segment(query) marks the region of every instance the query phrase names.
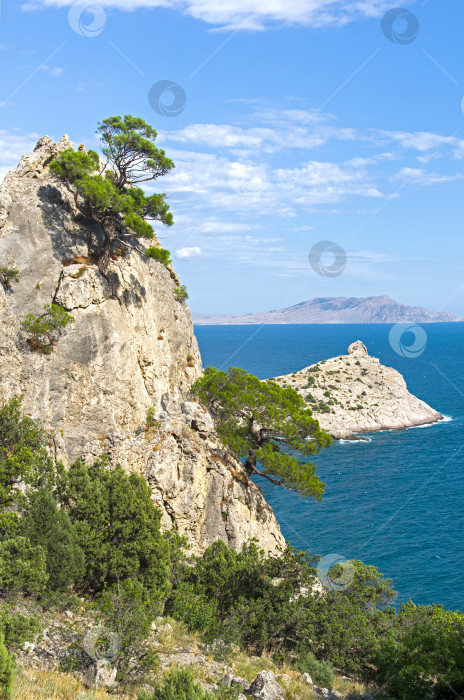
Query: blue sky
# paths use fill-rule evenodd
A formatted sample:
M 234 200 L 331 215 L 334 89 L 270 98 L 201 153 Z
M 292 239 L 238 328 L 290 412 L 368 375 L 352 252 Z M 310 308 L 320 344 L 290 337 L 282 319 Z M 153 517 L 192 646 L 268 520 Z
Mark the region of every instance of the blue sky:
M 202 312 L 244 312 L 279 308 L 316 296 L 365 296 L 387 294 L 401 302 L 464 314 L 463 230 L 464 68 L 462 41 L 464 5 L 448 0 L 404 3 L 405 11 L 382 32 L 382 17 L 395 6 L 383 0 L 241 0 L 106 0 L 73 4 L 64 0 L 1 1 L 0 36 L 0 178 L 44 133 L 58 140 L 66 131 L 76 145 L 96 146 L 94 131 L 98 121 L 113 114 L 141 115 L 157 129 L 159 143 L 176 162 L 176 170 L 157 185 L 168 194 L 176 222 L 174 228 L 157 230 L 190 294 L 190 308 Z M 347 251 L 347 266 L 335 277 L 318 276 L 308 263 L 308 251 L 320 240 L 332 241 Z M 162 80 L 179 85 L 176 115 L 168 113 L 174 93 L 167 91 L 150 104 L 149 91 Z M 401 35 L 417 21 L 420 29 L 401 44 Z

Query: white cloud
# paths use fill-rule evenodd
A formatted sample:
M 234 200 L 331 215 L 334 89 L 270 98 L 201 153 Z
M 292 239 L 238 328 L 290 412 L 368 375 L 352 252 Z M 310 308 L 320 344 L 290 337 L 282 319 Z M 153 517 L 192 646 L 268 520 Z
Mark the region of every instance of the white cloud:
M 60 67 L 56 66 L 42 65 L 40 69 L 46 72 L 53 77 L 59 77 L 64 71 L 64 69 Z
M 348 163 L 337 163 L 313 160 L 293 168 L 275 168 L 265 162 L 246 164 L 225 156 L 187 151 L 171 151 L 169 155 L 176 161 L 176 169 L 164 179 L 166 188 L 171 194 L 171 198 L 188 205 L 191 211 L 200 208 L 204 211 L 213 208 L 222 212 L 231 212 L 245 217 L 254 216 L 268 216 L 272 212 L 278 212 L 280 217 L 292 217 L 311 210 L 312 206 L 342 201 L 348 196 L 355 195 L 368 198 L 385 196 L 372 181 L 372 177 L 364 167 L 354 166 Z
M 7 172 L 16 166 L 21 158 L 26 153 L 31 153 L 40 135 L 33 133 L 26 134 L 18 129 L 9 131 L 0 129 L 0 182 L 2 181 Z
M 391 180 L 403 182 L 406 184 L 413 184 L 427 186 L 448 182 L 464 178 L 464 175 L 459 173 L 447 175 L 434 172 L 429 172 L 424 169 L 405 167 L 400 170 Z
M 332 119 L 331 115 L 322 114 L 311 110 L 277 110 L 260 108 L 251 116 L 255 121 L 266 125 L 248 127 L 226 124 L 194 124 L 177 131 L 161 131 L 158 136 L 163 142 L 176 143 L 216 149 L 220 152 L 230 150 L 243 159 L 260 152 L 270 154 L 286 149 L 314 150 L 331 140 L 348 141 L 373 141 L 375 136 L 366 132 L 360 132 L 355 129 L 334 126 L 328 123 Z M 387 157 L 388 153 L 377 157 Z
M 307 273 L 307 250 L 311 241 L 322 237 L 319 215 L 357 215 L 371 218 L 379 202 L 399 197 L 398 183 L 436 185 L 461 177 L 453 174 L 428 173 L 425 167 L 415 167 L 422 156 L 430 162 L 437 152 L 450 163 L 457 158 L 462 142 L 455 137 L 425 132 L 384 131 L 373 128 L 360 131 L 348 127 L 338 126 L 333 116 L 304 109 L 277 110 L 257 102 L 254 112 L 244 121 L 228 124 L 193 124 L 177 131 L 159 133 L 177 167 L 165 180 L 174 211 L 179 211 L 174 231 L 177 247 L 201 246 L 204 259 L 224 259 L 224 254 L 238 265 L 259 267 L 267 274 L 302 275 Z M 379 279 L 378 267 L 393 262 L 368 250 L 350 253 L 346 274 L 352 278 Z M 321 152 L 332 157 L 316 157 L 315 149 L 330 142 L 330 149 Z
M 305 150 L 315 150 L 332 141 L 366 144 L 383 148 L 387 145 L 394 147 L 369 156 L 351 158 L 350 164 L 362 166 L 384 161 L 390 161 L 401 158 L 409 151 L 415 151 L 420 162 L 425 163 L 450 155 L 457 159 L 464 158 L 464 139 L 431 132 L 411 132 L 379 130 L 374 128 L 362 130 L 334 125 L 332 115 L 303 109 L 265 109 L 260 106 L 249 118 L 261 125 L 248 127 L 234 124 L 193 124 L 177 131 L 163 131 L 159 133 L 160 140 L 166 143 L 181 144 L 186 147 L 193 145 L 198 148 L 216 149 L 220 153 L 232 152 L 242 161 L 248 162 L 259 153 L 272 155 L 282 150 L 296 149 Z
M 201 248 L 197 246 L 187 247 L 181 248 L 176 251 L 176 255 L 180 258 L 188 258 L 201 256 L 202 252 Z
M 255 147 L 261 146 L 265 140 L 271 140 L 275 137 L 273 129 L 257 128 L 245 129 L 237 126 L 229 125 L 205 124 L 194 124 L 176 132 L 165 132 L 159 135 L 168 140 L 184 144 L 191 143 L 198 145 L 204 145 L 214 148 L 233 148 L 238 146 Z
M 103 7 L 131 11 L 143 8 L 165 7 L 176 10 L 212 25 L 230 29 L 257 30 L 270 26 L 283 24 L 319 27 L 330 25 L 342 25 L 358 19 L 379 17 L 391 7 L 391 0 L 210 0 L 98 0 L 98 4 Z M 23 4 L 22 9 L 31 10 L 41 6 L 67 7 L 72 4 L 72 0 L 34 0 Z
M 418 157 L 420 161 L 426 163 L 436 159 L 442 156 L 450 150 L 454 157 L 459 159 L 464 156 L 464 140 L 454 136 L 447 136 L 430 132 L 415 132 L 387 131 L 383 130 L 377 132 L 380 138 L 385 139 L 390 142 L 397 142 L 402 148 L 416 150 L 423 154 L 428 154 Z
M 227 221 L 222 221 L 216 218 L 210 218 L 212 219 L 207 219 L 200 224 L 200 230 L 204 233 L 224 234 L 227 233 L 235 233 L 253 230 L 258 227 L 255 225 Z
M 168 149 L 179 167 L 168 179 L 170 190 L 195 210 L 201 207 L 212 207 L 241 216 L 265 216 L 274 211 L 287 218 L 312 213 L 321 205 L 335 204 L 348 201 L 354 197 L 371 198 L 398 197 L 398 193 L 388 194 L 383 191 L 383 184 L 405 180 L 432 185 L 455 179 L 455 175 L 428 174 L 421 168 L 414 168 L 411 163 L 394 176 L 389 167 L 390 162 L 416 159 L 430 161 L 439 155 L 455 158 L 464 153 L 464 142 L 456 137 L 426 132 L 410 132 L 369 129 L 360 131 L 331 124 L 334 118 L 330 115 L 303 109 L 289 109 L 279 110 L 259 105 L 256 112 L 248 118 L 253 121 L 252 126 L 232 124 L 193 124 L 178 131 L 162 132 L 162 141 L 184 146 L 185 150 Z M 301 152 L 305 154 L 332 140 L 345 142 L 345 147 L 334 146 L 339 151 L 360 151 L 364 154 L 336 162 L 313 158 L 301 163 Z M 277 166 L 286 161 L 292 150 L 291 156 L 295 164 L 285 168 Z M 385 150 L 385 143 L 395 147 Z M 365 155 L 367 147 L 371 153 Z
M 335 125 L 333 115 L 313 110 L 297 109 L 278 109 L 257 103 L 256 111 L 248 117 L 256 123 L 250 127 L 233 124 L 194 124 L 177 131 L 163 131 L 158 134 L 162 141 L 186 146 L 193 145 L 199 148 L 217 149 L 221 154 L 229 150 L 242 160 L 248 160 L 259 153 L 274 154 L 280 150 L 289 149 L 314 150 L 332 141 L 363 143 L 383 148 L 386 144 L 400 149 L 395 152 L 388 150 L 368 156 L 352 158 L 351 163 L 355 165 L 366 165 L 381 161 L 388 161 L 400 158 L 408 151 L 415 151 L 420 162 L 427 163 L 450 154 L 457 159 L 464 158 L 464 140 L 454 135 L 446 135 L 430 132 L 414 132 L 381 130 L 373 128 L 363 130 Z
M 270 153 L 280 150 L 284 144 L 286 148 L 297 148 L 312 149 L 324 144 L 329 139 L 329 129 L 316 131 L 313 124 L 310 128 L 292 126 L 287 124 L 285 129 L 268 128 L 260 127 L 247 128 L 231 125 L 203 124 L 194 124 L 176 132 L 161 132 L 160 136 L 162 140 L 176 143 L 191 144 L 224 150 L 229 149 L 246 155 L 260 151 Z
M 25 12 L 35 11 L 40 9 L 43 5 L 38 1 L 31 0 L 27 2 L 26 2 L 21 5 L 21 10 Z

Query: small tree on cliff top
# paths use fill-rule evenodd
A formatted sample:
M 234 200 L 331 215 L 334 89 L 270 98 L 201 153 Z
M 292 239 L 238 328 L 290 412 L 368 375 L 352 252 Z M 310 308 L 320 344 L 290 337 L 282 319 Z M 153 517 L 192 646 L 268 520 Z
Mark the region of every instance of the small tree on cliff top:
M 244 468 L 248 473 L 263 476 L 273 483 L 307 496 L 320 500 L 325 486 L 316 475 L 314 463 L 300 458 L 313 456 L 323 448 L 331 444 L 331 437 L 322 430 L 304 401 L 294 389 L 281 387 L 273 381 L 263 381 L 239 368 L 230 368 L 227 373 L 208 367 L 203 377 L 198 380 L 193 387 L 200 399 L 209 409 L 215 419 L 218 430 L 224 442 L 234 453 L 238 459 L 244 460 Z
M 50 168 L 66 186 L 73 196 L 75 205 L 80 213 L 100 225 L 104 235 L 104 240 L 98 256 L 99 270 L 106 271 L 114 243 L 129 245 L 126 240 L 129 235 L 152 240 L 154 236 L 153 227 L 147 222 L 157 220 L 171 227 L 173 220 L 164 194 L 154 194 L 148 197 L 137 184 L 154 180 L 170 171 L 175 165 L 154 143 L 158 133 L 142 119 L 126 115 L 123 119 L 119 116 L 111 117 L 100 123 L 97 132 L 102 142 L 102 150 L 107 162 L 102 164 L 97 153 L 93 151 L 66 149 L 51 164 Z

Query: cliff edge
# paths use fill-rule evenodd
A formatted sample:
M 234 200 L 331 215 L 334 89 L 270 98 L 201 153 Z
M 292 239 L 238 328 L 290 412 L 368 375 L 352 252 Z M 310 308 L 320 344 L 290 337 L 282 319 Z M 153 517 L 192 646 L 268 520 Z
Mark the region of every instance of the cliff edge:
M 323 361 L 292 374 L 276 377 L 275 381 L 282 385 L 291 386 L 305 398 L 320 426 L 336 439 L 352 438 L 354 434 L 394 429 L 401 429 L 433 423 L 441 420 L 443 416 L 407 390 L 406 382 L 400 373 L 392 368 L 381 365 L 378 359 L 369 355 L 365 345 L 359 340 L 349 345 L 348 354 Z
M 82 455 L 87 461 L 106 451 L 111 461 L 145 476 L 151 486 L 153 499 L 163 513 L 163 528 L 175 527 L 199 552 L 219 537 L 237 549 L 251 537 L 257 537 L 266 551 L 274 551 L 285 543 L 274 515 L 263 496 L 220 442 L 209 414 L 190 397 L 190 387 L 203 370 L 188 308 L 174 297 L 174 289 L 180 284 L 173 268 L 145 258 L 142 243 L 133 238 L 132 248 L 114 250 L 108 270 L 102 275 L 94 261 L 102 231 L 76 211 L 68 191 L 50 174 L 48 166 L 60 151 L 72 146 L 65 135 L 58 144 L 43 136 L 32 155 L 23 156 L 17 168 L 8 174 L 0 187 L 0 266 L 13 266 L 20 271 L 20 280 L 9 288 L 0 284 L 0 401 L 4 401 L 16 394 L 24 394 L 24 409 L 29 415 L 44 422 L 53 432 L 55 457 L 68 464 Z M 26 313 L 40 314 L 45 304 L 61 304 L 74 318 L 49 356 L 31 350 L 19 324 Z M 152 408 L 152 420 L 147 424 L 147 410 Z

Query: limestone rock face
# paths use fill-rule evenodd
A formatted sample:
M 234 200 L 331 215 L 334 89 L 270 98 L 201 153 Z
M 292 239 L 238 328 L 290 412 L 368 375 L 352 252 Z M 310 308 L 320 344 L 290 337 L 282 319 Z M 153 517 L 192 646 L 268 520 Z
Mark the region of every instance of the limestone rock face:
M 134 238 L 130 248 L 116 251 L 104 276 L 97 268 L 94 254 L 101 239 L 101 231 L 76 211 L 68 191 L 50 174 L 48 165 L 59 152 L 71 146 L 66 136 L 57 144 L 46 136 L 39 141 L 33 155 L 23 157 L 17 169 L 8 174 L 0 188 L 0 265 L 14 266 L 20 270 L 20 281 L 9 290 L 0 287 L 0 400 L 24 393 L 24 410 L 54 430 L 54 455 L 66 464 L 83 455 L 89 460 L 106 451 L 113 462 L 147 477 L 153 489 L 153 498 L 163 512 L 163 525 L 176 528 L 191 541 L 195 552 L 219 538 L 238 548 L 250 537 L 258 537 L 266 550 L 274 550 L 284 542 L 274 515 L 258 488 L 246 479 L 242 468 L 220 444 L 211 416 L 190 396 L 190 387 L 203 370 L 188 308 L 173 296 L 179 282 L 174 270 L 144 257 L 142 244 Z M 60 303 L 74 318 L 49 356 L 31 351 L 20 328 L 21 318 L 28 313 L 40 314 L 45 304 Z M 156 428 L 146 427 L 147 410 L 153 407 Z
M 364 356 L 368 356 L 368 352 L 365 345 L 362 341 L 358 340 L 348 346 L 348 355 Z
M 98 660 L 88 669 L 85 675 L 84 681 L 87 687 L 106 687 L 114 685 L 116 681 L 117 672 L 117 668 L 110 665 L 110 663 L 104 660 Z
M 262 671 L 257 676 L 246 692 L 246 695 L 253 698 L 258 698 L 261 700 L 278 700 L 284 697 L 284 689 L 278 684 L 272 671 Z
M 320 426 L 336 439 L 352 438 L 354 434 L 390 429 L 400 429 L 437 422 L 443 418 L 441 414 L 410 393 L 401 374 L 392 368 L 381 365 L 378 359 L 370 356 L 365 345 L 359 340 L 349 345 L 348 354 L 329 359 L 290 375 L 284 375 L 275 379 L 279 384 L 293 387 L 305 398 Z

